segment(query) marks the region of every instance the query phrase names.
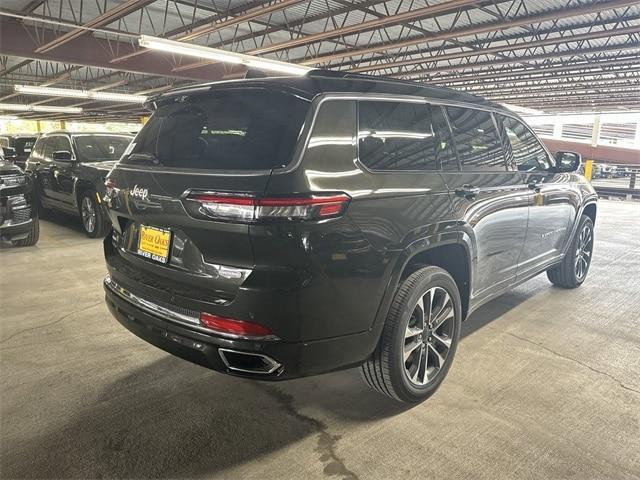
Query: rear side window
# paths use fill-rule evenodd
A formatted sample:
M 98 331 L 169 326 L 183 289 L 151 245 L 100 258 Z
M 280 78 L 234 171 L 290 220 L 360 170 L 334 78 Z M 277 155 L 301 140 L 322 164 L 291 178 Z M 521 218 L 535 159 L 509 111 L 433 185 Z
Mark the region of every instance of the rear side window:
M 359 159 L 368 168 L 373 170 L 394 171 L 428 171 L 457 168 L 448 126 L 440 107 L 418 103 L 382 101 L 359 101 L 358 127 Z
M 457 107 L 445 107 L 451 124 L 455 143 L 461 164 L 462 170 L 479 171 L 506 171 L 506 165 L 502 146 L 490 112 L 479 110 Z
M 523 123 L 511 117 L 499 115 L 497 117 L 502 123 L 511 148 L 512 164 L 514 163 L 519 171 L 533 171 L 548 170 L 550 165 L 548 154 L 534 135 Z
M 290 162 L 310 102 L 289 94 L 253 89 L 235 89 L 185 97 L 160 107 L 138 135 L 129 155 L 122 159 L 123 164 L 149 164 L 174 168 L 217 170 L 261 170 L 285 166 Z

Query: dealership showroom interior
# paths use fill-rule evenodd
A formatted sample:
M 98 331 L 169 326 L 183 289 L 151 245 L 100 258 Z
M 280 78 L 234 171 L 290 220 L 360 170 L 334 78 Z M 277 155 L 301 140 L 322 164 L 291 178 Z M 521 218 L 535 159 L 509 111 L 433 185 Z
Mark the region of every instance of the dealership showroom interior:
M 408 479 L 640 479 L 640 1 L 613 0 L 1 0 L 0 5 L 0 478 Z

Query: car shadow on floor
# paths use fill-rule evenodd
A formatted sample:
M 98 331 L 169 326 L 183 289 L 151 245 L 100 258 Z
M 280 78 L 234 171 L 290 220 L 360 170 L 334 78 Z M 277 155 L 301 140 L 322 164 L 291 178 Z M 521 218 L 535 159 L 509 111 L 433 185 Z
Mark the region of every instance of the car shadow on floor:
M 65 233 L 77 233 L 85 236 L 81 218 L 78 216 L 55 211 L 50 211 L 41 220 L 50 223 L 61 230 L 64 229 Z
M 283 382 L 258 382 L 221 375 L 167 355 L 116 380 L 81 407 L 72 409 L 61 418 L 51 421 L 57 411 L 44 416 L 42 428 L 33 429 L 16 444 L 3 443 L 2 467 L 3 477 L 93 478 L 102 477 L 184 477 L 215 474 L 231 467 L 259 460 L 263 455 L 275 453 L 301 441 L 311 441 L 322 470 L 336 463 L 332 457 L 333 445 L 338 440 L 315 415 L 319 410 L 345 424 L 375 421 L 401 414 L 413 407 L 394 402 L 370 390 L 359 377 L 357 369 Z M 464 325 L 463 336 L 470 335 L 546 287 L 541 282 L 532 289 L 517 289 L 478 310 Z

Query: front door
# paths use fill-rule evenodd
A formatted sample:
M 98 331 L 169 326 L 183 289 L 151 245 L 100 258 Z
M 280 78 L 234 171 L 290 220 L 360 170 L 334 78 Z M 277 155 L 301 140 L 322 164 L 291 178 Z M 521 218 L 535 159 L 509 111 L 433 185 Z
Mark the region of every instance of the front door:
M 498 123 L 502 125 L 507 141 L 507 157 L 512 169 L 519 171 L 528 190 L 529 219 L 525 243 L 519 263 L 518 276 L 523 277 L 540 270 L 560 257 L 571 234 L 571 228 L 580 204 L 580 198 L 571 185 L 572 173 L 554 173 L 552 167 L 552 161 L 548 153 L 535 136 L 526 125 L 514 117 L 498 116 Z

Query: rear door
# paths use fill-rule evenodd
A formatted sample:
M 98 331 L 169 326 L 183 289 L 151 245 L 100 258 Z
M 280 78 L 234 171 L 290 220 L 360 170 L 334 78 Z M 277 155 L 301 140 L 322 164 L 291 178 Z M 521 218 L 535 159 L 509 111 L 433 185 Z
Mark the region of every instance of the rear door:
M 519 257 L 525 241 L 528 212 L 528 191 L 519 172 L 508 170 L 500 137 L 493 116 L 490 112 L 477 109 L 447 106 L 445 109 L 453 132 L 454 141 L 460 162 L 460 172 L 443 172 L 452 199 L 454 214 L 459 221 L 463 239 L 472 247 L 471 298 L 478 301 L 502 291 L 515 281 Z
M 232 299 L 243 277 L 254 264 L 248 223 L 236 220 L 247 208 L 236 198 L 258 196 L 264 193 L 273 168 L 284 166 L 291 161 L 309 104 L 306 100 L 284 92 L 247 88 L 237 88 L 177 97 L 166 101 L 152 117 L 132 143 L 108 178 L 112 186 L 109 203 L 112 222 L 120 237 L 121 253 L 138 269 L 133 273 L 145 281 L 153 280 L 156 285 L 171 283 L 170 291 L 182 291 L 192 285 L 192 295 L 205 290 L 211 298 Z M 160 234 L 169 231 L 170 241 L 169 251 L 164 263 L 146 257 L 141 244 L 146 235 Z M 231 196 L 235 198 L 236 205 L 228 206 L 219 200 Z
M 553 161 L 546 150 L 527 126 L 519 120 L 509 116 L 497 115 L 498 122 L 502 127 L 508 142 L 508 162 L 512 169 L 520 172 L 528 189 L 529 219 L 525 243 L 519 263 L 518 276 L 524 276 L 543 267 L 561 256 L 564 246 L 569 238 L 572 226 L 580 204 L 580 198 L 571 183 L 571 174 L 553 172 Z
M 59 135 L 50 137 L 54 143 L 52 148 L 53 152 L 64 151 L 69 151 L 72 155 L 73 161 L 62 161 L 52 160 L 52 176 L 55 183 L 55 196 L 60 203 L 70 208 L 74 206 L 74 200 L 73 196 L 74 190 L 74 180 L 77 169 L 77 159 L 73 158 L 73 150 L 70 142 L 70 138 L 64 135 Z

